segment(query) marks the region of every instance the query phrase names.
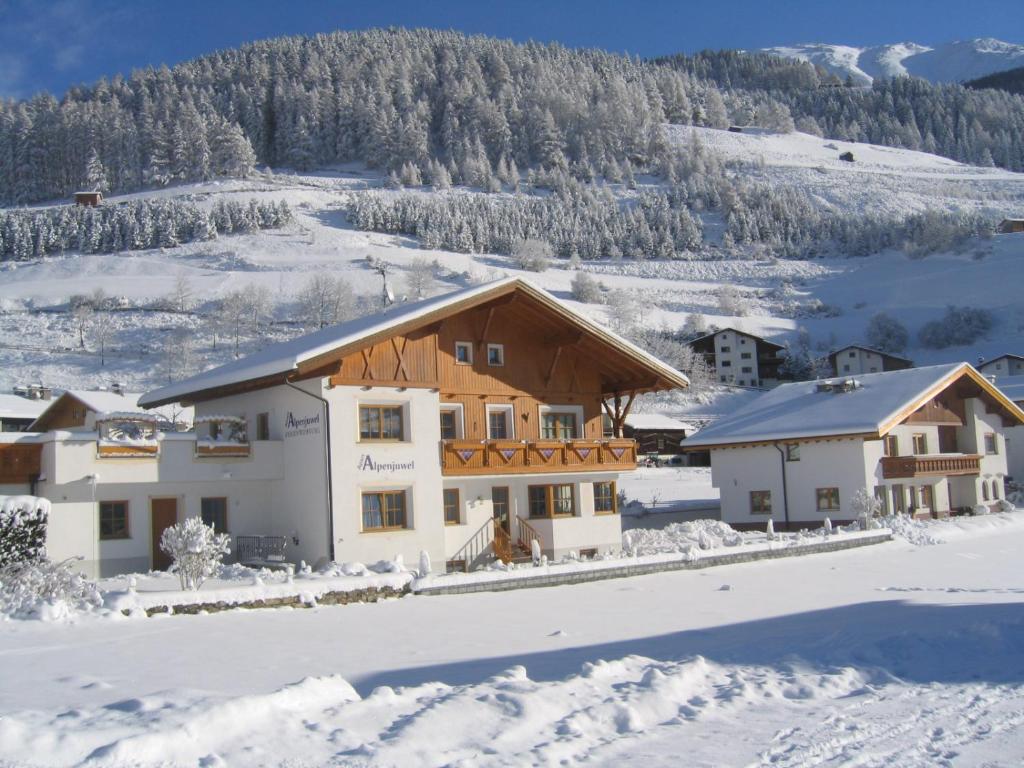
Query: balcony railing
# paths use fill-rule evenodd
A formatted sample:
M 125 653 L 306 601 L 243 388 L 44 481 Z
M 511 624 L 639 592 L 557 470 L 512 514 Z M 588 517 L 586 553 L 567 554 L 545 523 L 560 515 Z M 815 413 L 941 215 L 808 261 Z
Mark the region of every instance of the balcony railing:
M 204 439 L 197 439 L 196 443 L 195 454 L 197 458 L 205 458 L 248 457 L 252 451 L 249 442 L 221 442 Z
M 881 464 L 884 478 L 889 479 L 943 476 L 976 475 L 980 473 L 980 455 L 957 454 L 939 454 L 924 456 L 906 456 L 882 457 Z
M 97 444 L 97 457 L 102 458 L 156 458 L 159 454 L 159 445 L 155 440 L 145 441 L 99 440 Z
M 636 468 L 636 442 L 631 439 L 576 439 L 572 440 L 539 440 L 523 441 L 501 440 L 442 440 L 442 469 L 444 475 L 472 475 L 596 471 L 628 471 Z

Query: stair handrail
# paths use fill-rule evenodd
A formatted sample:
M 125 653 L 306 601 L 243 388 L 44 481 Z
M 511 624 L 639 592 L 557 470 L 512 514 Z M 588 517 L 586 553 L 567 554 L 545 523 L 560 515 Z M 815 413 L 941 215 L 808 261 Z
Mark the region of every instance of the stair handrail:
M 529 551 L 533 557 L 533 542 L 537 541 L 539 549 L 543 552 L 543 539 L 537 530 L 521 516 L 517 515 L 517 530 L 519 543 L 522 548 Z
M 506 564 L 512 561 L 512 542 L 510 534 L 506 531 L 497 518 L 492 518 L 494 532 L 493 535 L 493 547 L 495 556 Z
M 451 561 L 457 561 L 462 560 L 464 564 L 464 570 L 468 572 L 471 564 L 492 544 L 493 536 L 493 519 L 489 519 L 476 530 L 463 546 L 446 560 Z

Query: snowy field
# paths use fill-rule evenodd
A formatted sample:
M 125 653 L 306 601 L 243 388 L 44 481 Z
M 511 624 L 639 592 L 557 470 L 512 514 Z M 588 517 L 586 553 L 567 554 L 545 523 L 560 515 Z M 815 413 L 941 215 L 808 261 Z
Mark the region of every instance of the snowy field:
M 400 599 L 371 605 L 145 618 L 83 618 L 73 623 L 3 622 L 0 631 L 0 765 L 41 765 L 544 765 L 565 764 L 675 766 L 731 765 L 986 766 L 1018 765 L 1024 757 L 1024 574 L 1018 564 L 1024 541 L 1024 513 L 928 523 L 929 538 L 942 543 L 916 546 L 906 540 L 833 554 L 519 592 Z

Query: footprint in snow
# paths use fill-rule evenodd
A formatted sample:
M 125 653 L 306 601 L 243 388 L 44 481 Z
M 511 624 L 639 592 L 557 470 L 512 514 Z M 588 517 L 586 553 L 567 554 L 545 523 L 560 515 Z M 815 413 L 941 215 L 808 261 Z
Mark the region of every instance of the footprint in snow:
M 548 635 L 550 637 L 567 637 L 568 633 L 561 629 L 560 629 L 553 632 Z
M 720 586 L 718 591 L 731 591 L 732 589 L 731 585 L 727 584 L 724 584 Z

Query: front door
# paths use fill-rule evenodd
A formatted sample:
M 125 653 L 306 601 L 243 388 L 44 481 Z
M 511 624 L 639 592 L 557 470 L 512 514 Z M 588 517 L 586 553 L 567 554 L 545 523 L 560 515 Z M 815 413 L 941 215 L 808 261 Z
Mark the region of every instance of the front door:
M 509 498 L 509 487 L 492 487 L 492 496 L 493 516 L 507 533 L 511 534 L 510 521 Z
M 153 570 L 166 570 L 172 563 L 171 558 L 160 549 L 160 540 L 164 530 L 177 523 L 177 499 L 173 498 L 151 499 L 151 528 L 152 536 L 151 549 Z
M 904 488 L 903 484 L 894 484 L 891 489 L 893 504 L 893 510 L 895 514 L 906 513 L 906 508 Z

